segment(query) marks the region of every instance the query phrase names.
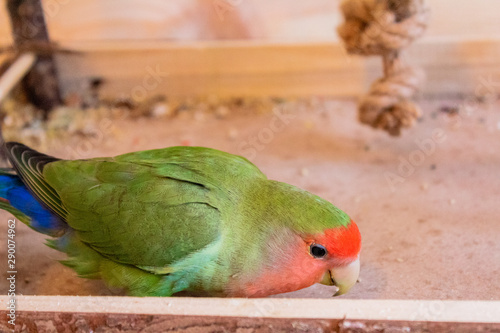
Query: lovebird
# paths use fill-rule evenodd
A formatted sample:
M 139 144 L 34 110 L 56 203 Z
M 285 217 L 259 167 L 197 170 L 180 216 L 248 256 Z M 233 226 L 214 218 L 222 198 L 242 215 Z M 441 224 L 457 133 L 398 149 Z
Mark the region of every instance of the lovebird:
M 76 271 L 81 278 L 102 279 L 110 287 L 125 289 L 131 296 L 170 296 L 180 292 L 196 295 L 223 297 L 260 297 L 302 289 L 317 283 L 337 286 L 335 295 L 345 294 L 356 282 L 359 274 L 360 232 L 355 222 L 345 213 L 326 200 L 289 184 L 268 179 L 257 167 L 245 158 L 210 148 L 185 146 L 134 152 L 114 157 L 73 160 L 63 160 L 40 153 L 20 143 L 8 142 L 4 148 L 13 168 L 0 170 L 0 207 L 36 231 L 51 236 L 46 245 L 67 254 L 67 259 L 60 262 Z

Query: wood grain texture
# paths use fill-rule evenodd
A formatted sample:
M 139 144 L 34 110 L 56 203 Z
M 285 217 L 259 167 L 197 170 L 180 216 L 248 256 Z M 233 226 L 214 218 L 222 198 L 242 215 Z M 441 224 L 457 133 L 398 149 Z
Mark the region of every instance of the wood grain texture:
M 381 76 L 381 61 L 377 57 L 367 58 L 347 55 L 339 43 L 311 43 L 227 42 L 158 43 L 151 42 L 77 43 L 64 43 L 63 47 L 79 51 L 81 55 L 61 55 L 57 57 L 64 95 L 79 92 L 91 78 L 100 77 L 105 81 L 102 87 L 102 97 L 128 96 L 139 101 L 148 96 L 159 94 L 170 96 L 205 95 L 234 96 L 304 96 L 319 95 L 343 97 L 353 97 L 364 93 L 373 80 Z M 500 62 L 500 40 L 468 41 L 458 41 L 438 39 L 413 45 L 404 56 L 409 62 L 426 70 L 427 80 L 421 90 L 424 95 L 463 94 L 475 94 L 481 82 L 499 74 Z M 490 89 L 499 91 L 498 85 L 492 85 Z
M 348 62 L 340 46 L 329 44 L 317 44 L 297 45 L 230 42 L 220 43 L 158 44 L 136 44 L 130 48 L 126 46 L 117 46 L 108 43 L 104 49 L 88 45 L 83 46 L 71 45 L 66 46 L 85 52 L 80 56 L 59 56 L 59 66 L 65 94 L 77 91 L 84 81 L 92 77 L 101 77 L 106 81 L 102 88 L 103 96 L 115 96 L 119 94 L 130 96 L 135 100 L 141 100 L 144 95 L 164 94 L 169 95 L 213 95 L 225 96 L 238 95 L 245 96 L 326 94 L 347 95 L 357 91 L 362 84 L 364 72 L 351 69 L 362 66 L 361 59 Z M 332 77 L 337 78 L 332 82 Z
M 257 333 L 272 332 L 327 332 L 350 333 L 377 332 L 420 332 L 459 333 L 472 332 L 495 333 L 500 332 L 500 324 L 468 323 L 446 323 L 354 320 L 334 319 L 313 319 L 295 318 L 291 319 L 273 318 L 252 318 L 215 316 L 211 317 L 201 316 L 139 315 L 109 314 L 92 313 L 59 313 L 43 312 L 23 312 L 18 315 L 15 332 L 37 332 L 42 333 L 65 332 L 159 332 L 240 332 L 253 332 Z M 0 329 L 6 332 L 13 328 L 5 320 L 5 311 L 0 311 Z

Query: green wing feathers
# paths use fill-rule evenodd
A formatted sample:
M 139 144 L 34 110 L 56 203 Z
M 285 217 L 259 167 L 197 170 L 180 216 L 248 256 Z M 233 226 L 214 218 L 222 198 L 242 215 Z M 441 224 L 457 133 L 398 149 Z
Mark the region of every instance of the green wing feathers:
M 113 158 L 102 158 L 70 161 L 57 159 L 37 152 L 21 144 L 7 143 L 8 154 L 18 174 L 36 197 L 67 223 L 73 229 L 59 238 L 48 242 L 49 246 L 67 253 L 69 258 L 62 263 L 73 268 L 81 277 L 102 278 L 110 285 L 128 288 L 133 295 L 168 295 L 186 288 L 194 281 L 201 283 L 193 270 L 207 264 L 212 260 L 221 237 L 222 221 L 232 215 L 225 205 L 237 199 L 235 188 L 244 189 L 248 179 L 267 179 L 255 166 L 243 158 L 208 148 L 192 147 L 177 147 L 126 154 Z
M 164 267 L 209 244 L 217 238 L 219 233 L 220 217 L 218 209 L 211 204 L 209 191 L 202 185 L 156 175 L 152 167 L 105 159 L 87 161 L 63 161 L 49 165 L 44 171 L 44 175 L 59 194 L 68 212 L 67 223 L 74 229 L 81 240 L 106 257 L 118 262 L 127 264 Z M 72 179 L 77 179 L 74 184 L 67 184 Z

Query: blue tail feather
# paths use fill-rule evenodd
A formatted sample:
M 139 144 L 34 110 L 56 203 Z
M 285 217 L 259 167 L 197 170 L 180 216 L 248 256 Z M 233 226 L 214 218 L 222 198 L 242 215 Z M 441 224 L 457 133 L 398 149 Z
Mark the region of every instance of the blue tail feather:
M 31 218 L 29 226 L 39 232 L 52 236 L 61 235 L 68 228 L 67 224 L 54 214 L 42 204 L 33 196 L 22 182 L 18 176 L 11 174 L 0 174 L 0 197 L 8 200 L 11 206 Z

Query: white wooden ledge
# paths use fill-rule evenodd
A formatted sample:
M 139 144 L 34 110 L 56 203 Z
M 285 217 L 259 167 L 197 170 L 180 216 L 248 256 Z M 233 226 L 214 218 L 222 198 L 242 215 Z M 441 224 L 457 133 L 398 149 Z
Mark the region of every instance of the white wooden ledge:
M 245 317 L 280 318 L 307 318 L 316 319 L 320 318 L 413 321 L 491 323 L 500 323 L 500 301 L 398 300 L 362 300 L 340 299 L 302 299 L 272 298 L 256 299 L 234 298 L 146 297 L 107 297 L 85 296 L 16 296 L 16 311 L 68 312 L 91 313 L 112 313 L 135 314 L 216 316 Z M 0 301 L 3 305 L 8 303 L 9 297 L 0 295 Z

